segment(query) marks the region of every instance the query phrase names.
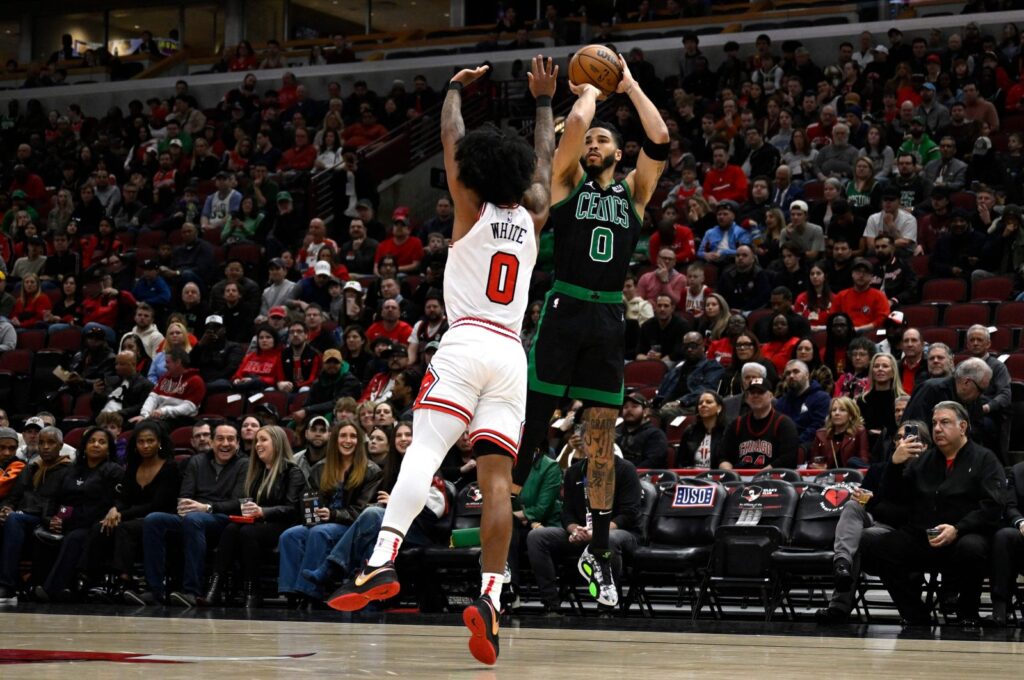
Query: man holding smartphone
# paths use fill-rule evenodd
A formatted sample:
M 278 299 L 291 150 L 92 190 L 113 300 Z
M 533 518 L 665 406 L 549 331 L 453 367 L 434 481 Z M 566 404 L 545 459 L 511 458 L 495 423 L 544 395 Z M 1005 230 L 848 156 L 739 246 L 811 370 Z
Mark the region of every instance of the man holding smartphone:
M 918 439 L 898 447 L 884 473 L 880 496 L 903 504 L 908 508 L 907 519 L 896 531 L 881 536 L 866 534 L 862 546 L 865 570 L 880 575 L 906 625 L 929 625 L 931 613 L 922 602 L 919 581 L 913 574 L 940 570 L 944 581 L 960 593 L 957 608 L 958 618 L 965 627 L 978 625 L 982 580 L 989 570 L 990 542 L 1001 516 L 1006 478 L 1002 467 L 993 452 L 969 440 L 969 413 L 959 402 L 943 401 L 935 405 L 931 415 L 933 446 L 927 447 Z

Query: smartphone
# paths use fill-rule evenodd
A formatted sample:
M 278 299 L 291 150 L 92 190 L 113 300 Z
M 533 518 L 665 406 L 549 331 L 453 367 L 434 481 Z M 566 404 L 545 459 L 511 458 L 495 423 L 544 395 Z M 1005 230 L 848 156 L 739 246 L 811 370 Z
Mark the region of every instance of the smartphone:
M 904 427 L 904 439 L 908 439 L 912 437 L 915 439 L 919 439 L 919 429 L 917 425 L 909 424 Z

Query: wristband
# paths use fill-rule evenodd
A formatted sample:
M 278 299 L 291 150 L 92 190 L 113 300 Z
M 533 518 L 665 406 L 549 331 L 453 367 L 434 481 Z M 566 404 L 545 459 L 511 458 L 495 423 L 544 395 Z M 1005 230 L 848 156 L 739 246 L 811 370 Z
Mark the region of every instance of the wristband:
M 644 153 L 652 160 L 662 162 L 667 160 L 670 148 L 670 143 L 656 143 L 649 139 L 645 139 L 642 146 Z
M 450 91 L 461 91 L 464 86 L 461 82 L 454 81 L 450 81 L 447 89 Z
M 552 100 L 551 96 L 547 95 L 541 95 L 535 98 L 536 107 L 539 108 L 546 107 L 550 108 L 552 105 Z

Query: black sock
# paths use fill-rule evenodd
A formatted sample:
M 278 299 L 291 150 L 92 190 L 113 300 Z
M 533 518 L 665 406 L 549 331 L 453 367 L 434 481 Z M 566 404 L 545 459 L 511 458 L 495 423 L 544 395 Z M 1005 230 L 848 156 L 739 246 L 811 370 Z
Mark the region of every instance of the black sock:
M 603 559 L 609 558 L 609 536 L 612 514 L 612 510 L 592 510 L 591 514 L 592 518 L 592 535 L 590 545 L 591 554 Z

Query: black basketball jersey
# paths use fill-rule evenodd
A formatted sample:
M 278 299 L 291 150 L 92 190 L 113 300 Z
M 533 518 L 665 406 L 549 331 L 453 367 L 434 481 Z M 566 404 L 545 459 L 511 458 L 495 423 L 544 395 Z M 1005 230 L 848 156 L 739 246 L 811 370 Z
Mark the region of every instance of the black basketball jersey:
M 617 181 L 603 190 L 598 183 L 585 175 L 581 181 L 567 198 L 552 206 L 549 216 L 554 229 L 555 280 L 592 290 L 609 292 L 621 290 L 634 251 L 639 240 L 643 220 L 637 216 L 629 189 L 625 181 Z

